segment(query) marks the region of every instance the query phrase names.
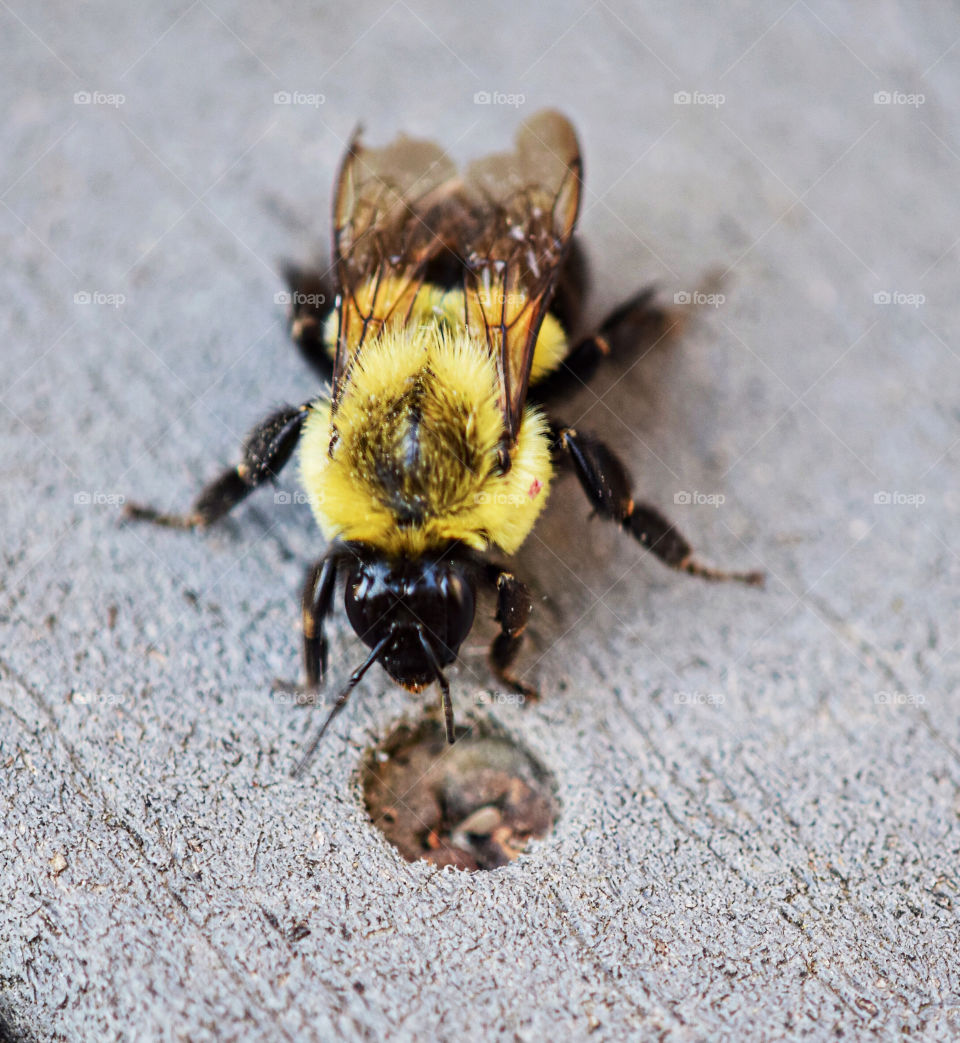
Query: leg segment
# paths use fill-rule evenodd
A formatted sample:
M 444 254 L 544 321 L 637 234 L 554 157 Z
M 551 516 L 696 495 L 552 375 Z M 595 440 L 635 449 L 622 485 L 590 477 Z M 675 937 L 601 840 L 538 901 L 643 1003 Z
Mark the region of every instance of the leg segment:
M 665 309 L 654 304 L 655 288 L 649 287 L 642 290 L 616 308 L 604 319 L 596 333 L 586 337 L 573 346 L 558 368 L 530 389 L 530 399 L 543 403 L 569 395 L 589 382 L 603 360 L 611 355 L 613 345 L 628 328 L 634 333 L 637 343 L 656 343 L 677 321 L 676 317 Z
M 327 666 L 328 644 L 324 628 L 326 620 L 331 611 L 337 576 L 338 556 L 333 552 L 311 567 L 303 590 L 301 604 L 303 635 L 303 648 L 305 679 L 305 689 L 309 692 L 315 691 L 322 685 Z
M 335 295 L 332 281 L 326 273 L 302 269 L 293 265 L 286 265 L 283 273 L 289 289 L 289 327 L 290 335 L 305 361 L 323 380 L 328 381 L 332 378 L 333 361 L 327 350 L 323 335 L 325 322 L 335 305 Z
M 297 443 L 311 405 L 307 403 L 296 407 L 287 406 L 268 417 L 252 430 L 245 440 L 241 464 L 225 471 L 202 490 L 188 513 L 181 515 L 163 513 L 146 506 L 127 504 L 125 516 L 134 520 L 144 520 L 167 526 L 181 528 L 205 527 L 220 519 L 256 488 L 277 475 L 290 458 Z
M 652 507 L 635 503 L 632 497 L 631 481 L 622 463 L 604 443 L 570 428 L 556 426 L 554 430 L 555 446 L 569 455 L 582 487 L 598 515 L 616 522 L 669 567 L 714 581 L 734 580 L 751 585 L 762 585 L 765 577 L 762 571 L 735 572 L 716 569 L 699 562 L 694 556 L 691 546 L 672 524 Z
M 511 669 L 522 644 L 523 636 L 532 608 L 532 599 L 528 588 L 509 571 L 497 565 L 489 564 L 486 570 L 488 582 L 497 590 L 497 610 L 495 618 L 502 629 L 490 647 L 490 663 L 492 671 L 501 682 L 512 690 L 533 699 L 540 697 L 536 688 L 518 678 Z

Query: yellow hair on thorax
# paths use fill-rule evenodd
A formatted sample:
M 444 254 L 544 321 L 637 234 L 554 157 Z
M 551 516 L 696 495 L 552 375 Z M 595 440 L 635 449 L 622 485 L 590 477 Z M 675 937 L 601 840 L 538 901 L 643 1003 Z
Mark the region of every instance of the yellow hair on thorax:
M 532 407 L 525 411 L 508 473 L 497 474 L 498 450 L 504 426 L 498 402 L 496 367 L 484 341 L 462 325 L 462 307 L 457 321 L 446 309 L 453 294 L 445 294 L 440 308 L 432 294 L 415 322 L 388 324 L 376 339 L 364 344 L 342 385 L 335 418 L 327 401 L 314 403 L 301 437 L 300 461 L 303 484 L 325 537 L 372 544 L 393 555 L 415 556 L 457 540 L 480 551 L 492 543 L 508 554 L 519 548 L 546 502 L 552 475 L 546 419 Z
M 437 324 L 453 330 L 463 327 L 468 319 L 475 330 L 483 330 L 482 296 L 471 295 L 469 313 L 465 303 L 465 293 L 460 289 L 445 290 L 433 284 L 425 283 L 418 287 L 410 305 L 409 317 L 403 323 L 408 326 L 419 324 Z M 566 334 L 558 320 L 548 312 L 544 317 L 535 346 L 531 367 L 530 382 L 534 384 L 556 369 L 568 352 L 568 343 Z M 410 296 L 407 284 L 395 278 L 389 278 L 384 280 L 379 292 L 384 300 L 403 300 Z M 334 310 L 327 319 L 324 329 L 324 338 L 329 354 L 334 357 L 338 332 L 338 315 Z M 374 282 L 370 280 L 360 286 L 356 294 L 358 307 L 365 314 L 369 308 Z M 405 316 L 406 310 L 399 307 L 396 312 Z

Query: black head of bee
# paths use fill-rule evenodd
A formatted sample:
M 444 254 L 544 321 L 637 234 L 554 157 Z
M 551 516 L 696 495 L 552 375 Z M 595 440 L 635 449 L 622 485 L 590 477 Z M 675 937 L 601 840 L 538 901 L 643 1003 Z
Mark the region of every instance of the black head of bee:
M 473 623 L 475 610 L 474 582 L 465 564 L 451 557 L 391 560 L 380 556 L 355 561 L 349 573 L 345 590 L 345 609 L 353 628 L 368 647 L 379 650 L 376 658 L 392 678 L 404 687 L 417 690 L 434 681 L 443 682 L 441 668 L 453 662 Z

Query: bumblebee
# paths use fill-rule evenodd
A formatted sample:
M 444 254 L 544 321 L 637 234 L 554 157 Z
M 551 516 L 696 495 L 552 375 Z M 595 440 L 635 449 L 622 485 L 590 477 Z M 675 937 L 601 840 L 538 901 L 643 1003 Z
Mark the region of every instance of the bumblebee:
M 324 629 L 341 576 L 347 618 L 370 652 L 345 685 L 297 769 L 302 770 L 331 722 L 369 668 L 379 662 L 394 681 L 413 692 L 439 684 L 448 741 L 454 742 L 453 708 L 446 674 L 474 622 L 478 591 L 485 586 L 496 596 L 498 632 L 489 652 L 492 671 L 505 686 L 530 696 L 536 693 L 513 669 L 532 607 L 531 593 L 510 569 L 485 556 L 493 548 L 509 556 L 520 548 L 547 502 L 557 466 L 570 464 L 596 514 L 612 521 L 670 567 L 712 580 L 763 581 L 758 572 L 723 572 L 700 563 L 676 528 L 654 508 L 635 502 L 626 469 L 602 440 L 557 420 L 545 408 L 589 380 L 624 330 L 641 323 L 665 335 L 670 319 L 646 289 L 618 307 L 592 335 L 570 340 L 585 282 L 585 265 L 574 236 L 581 196 L 582 164 L 575 130 L 562 114 L 544 110 L 522 124 L 512 151 L 477 160 L 460 175 L 438 145 L 402 137 L 383 149 L 367 148 L 357 131 L 342 161 L 333 198 L 333 288 L 327 273 L 288 268 L 292 337 L 330 391 L 273 413 L 249 433 L 239 463 L 208 484 L 185 516 L 132 505 L 129 516 L 184 528 L 208 527 L 283 468 L 299 445 L 301 480 L 328 549 L 309 571 L 301 601 L 306 692 L 317 691 L 327 670 L 328 647 Z

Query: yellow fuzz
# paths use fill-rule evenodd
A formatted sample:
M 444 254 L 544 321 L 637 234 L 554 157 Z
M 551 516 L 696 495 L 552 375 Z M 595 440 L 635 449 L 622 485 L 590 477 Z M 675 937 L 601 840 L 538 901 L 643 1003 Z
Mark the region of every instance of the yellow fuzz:
M 427 282 L 419 288 L 414 299 L 407 325 L 439 323 L 452 331 L 464 326 L 466 315 L 463 290 L 445 290 Z M 533 385 L 556 369 L 567 353 L 569 344 L 560 322 L 550 313 L 544 316 L 535 347 L 531 368 L 530 380 Z M 404 296 L 401 280 L 391 278 L 383 281 L 377 297 L 382 301 L 393 301 Z M 324 336 L 328 352 L 333 358 L 338 332 L 338 317 L 335 309 L 326 320 Z M 371 291 L 373 284 L 372 280 L 360 287 L 357 296 L 358 306 L 363 314 L 369 309 Z M 470 318 L 475 329 L 482 329 L 482 314 L 474 299 L 472 303 Z M 515 313 L 522 305 L 522 299 L 510 309 Z M 404 314 L 406 309 L 398 308 L 399 314 Z
M 497 451 L 503 427 L 497 396 L 497 371 L 483 339 L 463 328 L 462 295 L 459 316 L 449 311 L 451 292 L 438 301 L 436 287 L 425 287 L 414 303 L 414 313 L 406 326 L 390 323 L 376 340 L 366 344 L 344 383 L 333 425 L 328 401 L 315 402 L 301 436 L 300 462 L 302 481 L 320 527 L 327 538 L 366 542 L 392 555 L 415 556 L 457 540 L 480 551 L 492 543 L 508 554 L 518 550 L 546 502 L 552 475 L 546 419 L 530 406 L 524 413 L 510 471 L 496 475 Z
M 537 339 L 531 364 L 530 383 L 534 384 L 556 368 L 564 358 L 568 350 L 566 336 L 558 320 L 548 312 L 544 317 Z M 484 326 L 484 313 L 489 317 L 500 310 L 482 292 L 469 294 L 469 322 L 473 328 L 482 330 Z M 442 299 L 441 306 L 449 322 L 463 324 L 465 314 L 464 293 L 460 290 L 447 292 Z M 516 320 L 526 305 L 526 297 L 521 293 L 506 294 L 505 318 L 508 323 Z
M 556 369 L 568 353 L 568 343 L 566 335 L 559 321 L 552 314 L 546 313 L 537 338 L 531 369 L 530 380 L 533 385 Z

